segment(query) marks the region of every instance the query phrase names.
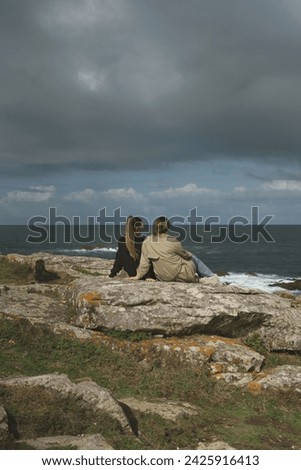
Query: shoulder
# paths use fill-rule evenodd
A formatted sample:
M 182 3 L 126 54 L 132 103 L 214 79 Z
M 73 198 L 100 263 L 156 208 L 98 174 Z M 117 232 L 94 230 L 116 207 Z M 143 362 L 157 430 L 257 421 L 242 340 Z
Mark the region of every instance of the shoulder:
M 179 240 L 176 238 L 169 235 L 167 235 L 166 240 L 167 241 L 173 243 L 179 243 Z
M 143 246 L 146 246 L 151 244 L 153 240 L 153 238 L 150 234 L 149 236 L 144 237 L 143 244 Z
M 145 235 L 137 235 L 139 236 L 135 236 L 135 241 L 136 243 L 140 243 L 145 242 L 143 241 L 147 238 L 146 237 Z

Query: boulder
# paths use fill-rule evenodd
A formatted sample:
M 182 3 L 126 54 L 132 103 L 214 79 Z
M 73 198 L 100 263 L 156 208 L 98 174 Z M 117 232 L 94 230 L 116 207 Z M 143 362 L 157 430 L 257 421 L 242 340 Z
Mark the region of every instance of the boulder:
M 166 336 L 200 334 L 211 334 L 229 337 L 243 338 L 255 332 L 259 334 L 266 349 L 276 350 L 301 351 L 301 305 L 289 299 L 259 291 L 220 284 L 210 284 L 207 279 L 203 279 L 197 284 L 174 283 L 110 280 L 97 279 L 93 280 L 83 277 L 69 284 L 63 294 L 66 301 L 74 307 L 76 315 L 72 321 L 75 326 L 102 331 L 113 330 L 150 333 L 154 335 L 159 334 Z
M 255 392 L 259 392 L 265 390 L 275 390 L 285 392 L 293 392 L 301 394 L 301 366 L 283 365 L 285 366 L 278 366 L 271 370 L 258 374 L 255 380 L 248 384 L 248 390 Z
M 128 432 L 132 432 L 130 423 L 122 408 L 117 401 L 112 395 L 110 391 L 101 387 L 93 381 L 86 381 L 76 384 L 70 381 L 67 375 L 63 374 L 46 374 L 46 375 L 27 377 L 23 376 L 10 378 L 0 379 L 0 386 L 11 387 L 38 387 L 38 386 L 59 391 L 61 394 L 66 395 L 71 394 L 76 396 L 91 406 L 108 414 L 118 421 L 124 431 Z
M 142 361 L 149 362 L 154 362 L 163 366 L 172 364 L 185 363 L 200 370 L 207 363 L 212 374 L 224 372 L 247 372 L 260 371 L 264 361 L 264 357 L 238 340 L 214 336 L 194 335 L 190 337 L 168 338 L 158 338 L 131 343 L 132 342 L 114 342 L 114 349 L 124 350 L 126 347 Z
M 179 418 L 185 417 L 196 416 L 200 410 L 188 403 L 181 403 L 170 401 L 150 401 L 152 402 L 137 399 L 129 397 L 130 398 L 126 398 L 120 399 L 120 402 L 129 407 L 132 411 L 136 411 L 147 414 L 151 413 L 160 415 L 163 419 L 170 420 L 176 422 Z
M 279 287 L 292 291 L 298 290 L 296 291 L 301 291 L 301 279 L 296 279 L 292 281 L 282 281 L 272 284 L 270 285 L 272 286 Z
M 222 380 L 231 385 L 241 388 L 246 388 L 251 392 L 259 393 L 270 390 L 284 393 L 292 393 L 301 394 L 301 366 L 283 365 L 257 373 L 231 373 L 229 372 L 216 374 L 215 378 L 218 380 Z

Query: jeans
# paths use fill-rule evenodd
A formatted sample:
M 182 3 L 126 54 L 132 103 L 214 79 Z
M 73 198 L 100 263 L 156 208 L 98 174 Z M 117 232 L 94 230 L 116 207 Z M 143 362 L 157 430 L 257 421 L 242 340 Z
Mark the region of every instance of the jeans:
M 201 277 L 210 277 L 214 275 L 214 273 L 198 258 L 194 255 L 193 256 L 192 254 L 191 259 L 195 265 L 196 269 L 196 273 Z

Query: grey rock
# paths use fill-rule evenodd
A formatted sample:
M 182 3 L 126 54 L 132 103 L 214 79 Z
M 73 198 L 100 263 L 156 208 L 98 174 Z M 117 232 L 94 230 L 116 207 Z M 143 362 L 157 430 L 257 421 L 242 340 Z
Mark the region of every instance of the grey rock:
M 112 395 L 110 391 L 101 387 L 94 382 L 90 381 L 83 382 L 76 384 L 70 381 L 67 375 L 63 374 L 46 374 L 46 375 L 27 377 L 17 377 L 2 379 L 0 379 L 0 385 L 3 385 L 7 387 L 33 387 L 40 386 L 58 391 L 64 395 L 72 394 L 81 398 L 86 403 L 93 406 L 94 408 L 105 412 L 118 421 L 125 432 L 132 432 L 129 421 L 122 408 L 117 401 Z
M 28 263 L 34 267 L 37 260 L 43 260 L 49 270 L 57 272 L 64 278 L 68 277 L 74 281 L 66 285 L 46 285 L 50 290 L 38 290 L 39 295 L 24 291 L 25 286 L 12 286 L 8 292 L 0 297 L 0 311 L 9 316 L 22 316 L 36 322 L 42 322 L 48 317 L 50 322 L 57 327 L 57 332 L 66 323 L 64 315 L 71 304 L 74 308 L 77 315 L 69 322 L 74 327 L 104 331 L 111 329 L 126 331 L 134 331 L 150 332 L 154 335 L 171 335 L 211 334 L 229 337 L 243 338 L 254 333 L 258 333 L 264 346 L 270 350 L 301 351 L 301 304 L 296 297 L 285 298 L 274 293 L 270 294 L 259 291 L 221 284 L 218 277 L 202 279 L 196 284 L 133 281 L 107 278 L 113 261 L 87 257 L 72 257 L 42 253 L 38 253 L 28 256 L 14 254 L 6 255 L 11 262 Z M 49 293 L 56 293 L 56 298 L 49 299 Z
M 108 276 L 113 261 L 98 258 L 83 256 L 76 256 L 54 255 L 50 253 L 39 252 L 29 255 L 14 254 L 14 253 L 6 255 L 7 259 L 12 262 L 17 262 L 22 264 L 27 263 L 31 265 L 34 270 L 36 261 L 42 259 L 44 262 L 48 270 L 53 271 L 59 274 L 67 274 L 72 278 L 78 278 L 89 275 L 95 277 L 96 275 L 104 278 Z
M 253 391 L 258 392 L 265 390 L 278 390 L 284 392 L 293 392 L 301 394 L 301 366 L 284 365 L 286 366 L 279 366 L 264 373 L 258 374 L 257 378 L 252 382 L 248 386 L 249 390 Z
M 211 362 L 215 363 L 221 373 L 221 367 L 224 372 L 237 372 L 241 371 L 250 372 L 254 371 L 259 372 L 261 369 L 264 359 L 264 357 L 252 349 L 235 341 L 228 340 L 220 338 L 214 338 L 214 340 L 208 341 L 207 346 L 211 346 L 215 347 L 215 351 L 211 358 Z
M 227 443 L 223 441 L 214 441 L 208 443 L 200 442 L 198 443 L 197 450 L 237 450 L 233 447 L 232 447 Z
M 55 287 L 51 287 L 47 285 L 38 285 L 38 288 L 24 285 L 12 285 L 5 296 L 0 297 L 0 311 L 4 316 L 18 318 L 25 318 L 33 324 L 46 324 L 51 325 L 55 323 L 66 323 L 67 319 L 68 305 L 64 300 L 58 298 Z
M 17 442 L 25 443 L 28 445 L 37 450 L 46 450 L 50 448 L 57 448 L 74 447 L 79 450 L 112 450 L 113 448 L 107 442 L 100 433 L 93 435 L 89 435 L 71 436 L 67 435 L 53 436 L 41 437 L 34 439 L 29 439 Z
M 215 336 L 193 335 L 194 336 L 183 338 L 162 338 L 144 341 L 140 343 L 135 344 L 135 352 L 146 361 L 150 361 L 155 358 L 157 363 L 159 361 L 163 366 L 172 362 L 186 363 L 199 369 L 208 363 L 213 374 L 224 372 L 245 372 L 260 371 L 264 361 L 264 357 L 238 340 L 219 337 Z
M 148 401 L 140 400 L 130 397 L 121 399 L 120 402 L 128 406 L 131 410 L 138 411 L 142 413 L 151 413 L 160 415 L 162 418 L 176 422 L 180 418 L 184 417 L 195 416 L 199 413 L 199 409 L 193 406 L 188 403 L 182 402 L 182 403 L 170 401 Z
M 228 337 L 243 337 L 255 332 L 259 334 L 265 347 L 272 350 L 301 351 L 301 305 L 295 303 L 290 299 L 282 298 L 277 295 L 230 286 L 209 284 L 207 280 L 202 280 L 197 284 L 167 283 L 149 283 L 141 281 L 106 281 L 97 278 L 92 285 L 90 279 L 82 278 L 71 283 L 64 294 L 67 302 L 72 304 L 76 311 L 74 325 L 89 329 L 103 330 L 112 329 L 126 331 L 137 331 L 168 335 L 215 334 Z
M 300 279 L 296 279 L 290 282 L 288 281 L 278 282 L 270 285 L 272 286 L 281 287 L 281 288 L 293 291 L 296 290 L 300 291 L 301 289 L 301 281 Z
M 218 380 L 222 380 L 231 385 L 241 388 L 247 388 L 249 391 L 259 393 L 268 390 L 280 391 L 284 393 L 291 393 L 291 392 L 299 394 L 301 393 L 301 366 L 283 365 L 284 366 L 279 366 L 260 373 L 229 373 L 231 372 L 216 374 L 215 377 Z
M 228 372 L 224 373 L 219 373 L 215 375 L 216 380 L 221 380 L 225 381 L 228 385 L 233 385 L 239 388 L 245 388 L 256 378 L 257 374 L 243 373 L 233 373 Z

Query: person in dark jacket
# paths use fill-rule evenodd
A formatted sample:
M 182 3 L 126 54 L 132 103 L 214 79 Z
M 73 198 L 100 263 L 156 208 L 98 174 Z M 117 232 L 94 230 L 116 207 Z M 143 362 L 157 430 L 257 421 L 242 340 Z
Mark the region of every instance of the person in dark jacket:
M 138 217 L 128 216 L 125 229 L 125 235 L 120 238 L 118 242 L 118 247 L 114 264 L 108 277 L 114 277 L 123 269 L 131 277 L 136 275 L 140 260 L 141 254 L 142 244 L 146 237 L 141 233 L 143 229 L 143 221 Z M 148 273 L 142 278 L 155 278 L 151 267 Z

